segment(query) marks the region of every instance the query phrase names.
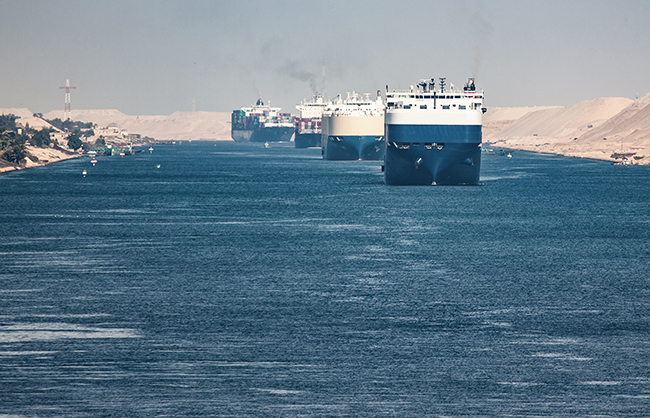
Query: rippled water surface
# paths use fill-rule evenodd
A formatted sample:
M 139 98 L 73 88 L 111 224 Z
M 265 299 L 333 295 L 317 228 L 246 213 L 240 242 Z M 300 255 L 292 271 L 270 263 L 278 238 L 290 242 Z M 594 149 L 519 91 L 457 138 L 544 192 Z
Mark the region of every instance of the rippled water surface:
M 159 146 L 131 157 L 102 157 L 94 168 L 86 158 L 0 175 L 0 417 L 217 416 L 221 417 L 302 416 L 518 416 L 597 417 L 648 416 L 650 404 L 650 169 L 521 152 L 512 157 L 483 156 L 480 187 L 391 187 L 384 185 L 379 162 L 322 161 L 318 149 L 294 149 L 292 144 L 272 144 L 270 148 L 249 144 L 195 142 Z

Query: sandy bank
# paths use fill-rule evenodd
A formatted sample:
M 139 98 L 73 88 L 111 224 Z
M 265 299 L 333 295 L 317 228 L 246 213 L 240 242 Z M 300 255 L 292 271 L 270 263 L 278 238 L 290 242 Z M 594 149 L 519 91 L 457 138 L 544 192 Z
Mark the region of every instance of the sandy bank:
M 3 162 L 8 165 L 0 166 L 0 173 L 24 169 L 34 167 L 48 165 L 52 163 L 82 156 L 82 155 L 76 152 L 47 147 L 48 148 L 43 148 L 31 146 L 26 146 L 25 149 L 29 154 L 39 159 L 35 162 L 28 158 L 26 158 L 24 164 L 18 165 L 9 165 L 9 163 Z
M 497 108 L 493 117 L 486 113 L 484 128 L 484 141 L 496 147 L 554 154 L 566 156 L 612 161 L 626 160 L 629 164 L 650 165 L 650 93 L 637 100 L 610 97 L 587 100 L 570 106 L 542 108 L 526 112 L 518 108 L 507 109 Z M 508 117 L 513 115 L 521 115 L 513 120 Z

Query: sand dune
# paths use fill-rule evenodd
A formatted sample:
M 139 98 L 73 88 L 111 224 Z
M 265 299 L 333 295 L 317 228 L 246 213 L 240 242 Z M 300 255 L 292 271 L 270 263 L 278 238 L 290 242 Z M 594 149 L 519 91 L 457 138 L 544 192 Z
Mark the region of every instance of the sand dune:
M 536 136 L 557 139 L 572 139 L 601 124 L 614 116 L 630 104 L 632 100 L 624 98 L 599 98 L 580 102 L 571 106 L 549 108 L 535 111 L 526 114 L 498 133 L 499 138 L 516 138 Z
M 494 134 L 504 129 L 509 126 L 517 120 L 530 113 L 553 108 L 559 108 L 559 106 L 547 106 L 545 107 L 490 107 L 487 112 L 483 117 L 483 133 L 484 139 L 490 138 Z
M 73 120 L 94 123 L 101 127 L 114 123 L 131 133 L 153 138 L 157 140 L 232 140 L 230 136 L 230 112 L 176 112 L 170 115 L 160 115 L 156 116 L 144 115 L 130 116 L 113 109 L 101 109 L 99 110 L 73 110 L 72 115 Z M 53 111 L 43 115 L 47 119 L 60 118 L 64 115 L 62 111 Z
M 27 117 L 31 117 L 34 115 L 33 114 L 29 109 L 25 108 L 0 108 L 0 115 L 7 115 L 12 114 L 20 118 Z
M 570 106 L 547 108 L 526 113 L 514 121 L 496 129 L 488 127 L 484 132 L 484 140 L 498 147 L 544 152 L 570 156 L 608 160 L 615 160 L 625 153 L 627 159 L 634 164 L 650 164 L 650 93 L 637 100 L 610 97 L 587 100 Z
M 640 99 L 633 101 L 630 105 L 598 127 L 578 138 L 582 142 L 588 142 L 596 140 L 610 140 L 622 142 L 624 147 L 644 147 L 648 145 L 644 139 L 650 138 L 650 92 Z

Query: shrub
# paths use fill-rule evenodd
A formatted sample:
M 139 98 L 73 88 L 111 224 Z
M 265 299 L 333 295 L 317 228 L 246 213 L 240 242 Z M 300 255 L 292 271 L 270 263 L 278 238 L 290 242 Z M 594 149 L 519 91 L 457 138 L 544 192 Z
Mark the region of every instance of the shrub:
M 17 145 L 12 147 L 8 148 L 2 153 L 1 158 L 7 161 L 18 164 L 27 156 L 22 145 Z

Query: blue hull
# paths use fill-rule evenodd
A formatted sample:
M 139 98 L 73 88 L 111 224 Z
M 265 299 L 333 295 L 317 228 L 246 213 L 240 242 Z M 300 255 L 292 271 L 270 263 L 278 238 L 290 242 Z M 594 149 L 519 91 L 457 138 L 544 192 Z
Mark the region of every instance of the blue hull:
M 323 158 L 327 160 L 380 160 L 384 158 L 385 141 L 381 136 L 379 141 L 376 136 L 329 136 L 325 144 L 323 144 Z
M 296 133 L 294 141 L 295 143 L 295 148 L 321 147 L 321 133 L 313 134 L 300 134 Z
M 294 132 L 294 128 L 284 127 L 272 127 L 270 128 L 262 128 L 254 131 L 251 136 L 250 142 L 263 142 L 290 141 L 291 137 Z
M 457 185 L 462 184 L 475 185 L 479 183 L 481 152 L 480 144 L 482 136 L 481 125 L 386 125 L 387 139 L 384 162 L 384 172 L 386 185 Z

